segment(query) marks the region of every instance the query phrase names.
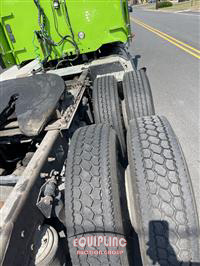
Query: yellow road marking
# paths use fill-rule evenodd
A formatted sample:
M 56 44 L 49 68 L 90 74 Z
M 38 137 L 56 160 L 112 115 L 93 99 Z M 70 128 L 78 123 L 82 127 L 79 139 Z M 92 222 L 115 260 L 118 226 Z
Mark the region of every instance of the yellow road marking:
M 175 41 L 175 42 L 179 43 L 184 46 L 189 48 L 189 49 L 193 50 L 198 53 L 200 54 L 200 50 L 197 49 L 187 44 L 182 42 L 167 34 L 156 29 L 152 27 L 137 19 L 133 19 L 136 21 L 134 22 L 138 22 L 146 26 L 159 33 Z
M 200 54 L 200 50 L 194 48 L 189 45 L 182 42 L 176 39 L 171 36 L 156 29 L 136 19 L 132 18 L 131 19 L 132 21 L 147 29 L 162 38 L 173 44 L 181 49 L 199 59 L 200 59 L 200 55 L 197 54 L 191 51 L 192 50 Z M 184 46 L 186 47 L 183 47 Z

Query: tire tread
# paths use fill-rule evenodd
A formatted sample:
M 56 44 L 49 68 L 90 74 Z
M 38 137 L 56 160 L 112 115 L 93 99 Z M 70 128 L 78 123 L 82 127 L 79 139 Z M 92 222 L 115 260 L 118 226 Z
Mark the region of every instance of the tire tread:
M 95 79 L 93 89 L 93 107 L 94 111 L 95 123 L 102 123 L 109 124 L 116 132 L 118 136 L 123 154 L 125 155 L 126 145 L 125 146 L 124 128 L 122 116 L 122 112 L 120 104 L 120 100 L 118 94 L 117 81 L 114 76 L 110 75 L 112 76 L 103 76 Z
M 123 88 L 126 107 L 127 116 L 129 121 L 136 118 L 144 116 L 153 115 L 155 114 L 155 112 L 152 95 L 150 86 L 148 78 L 144 70 L 145 69 L 139 69 L 141 70 L 127 72 L 124 74 L 123 83 Z
M 131 121 L 128 133 L 128 151 L 130 167 L 132 172 L 135 186 L 134 190 L 136 206 L 138 214 L 137 223 L 141 231 L 141 246 L 147 265 L 151 265 L 149 258 L 147 260 L 144 250 L 149 249 L 146 245 L 149 236 L 143 232 L 148 232 L 150 221 L 157 221 L 157 228 L 154 224 L 153 245 L 149 250 L 157 261 L 164 265 L 177 265 L 175 261 L 194 261 L 199 259 L 198 240 L 199 229 L 195 202 L 188 170 L 182 152 L 169 123 L 164 117 L 154 116 L 137 118 L 137 121 Z M 167 222 L 169 226 L 169 233 L 165 225 L 163 221 Z M 156 231 L 160 225 L 161 229 L 157 235 Z M 165 239 L 168 232 L 169 234 L 169 239 Z M 166 244 L 169 240 L 169 245 L 167 249 Z
M 93 256 L 85 255 L 80 256 L 76 255 L 77 248 L 73 246 L 70 237 L 75 235 L 92 231 L 106 231 L 115 232 L 119 230 L 118 225 L 122 223 L 121 211 L 119 205 L 117 213 L 113 203 L 116 199 L 111 178 L 115 178 L 116 185 L 119 181 L 117 176 L 113 176 L 111 166 L 110 140 L 116 138 L 116 135 L 114 131 L 106 125 L 98 124 L 100 125 L 92 125 L 78 129 L 73 136 L 71 142 L 67 161 L 66 174 L 66 189 L 65 193 L 66 217 L 66 224 L 70 254 L 73 265 L 117 265 L 121 266 L 124 258 L 120 256 L 98 255 Z M 121 198 L 116 192 L 117 198 Z M 120 230 L 123 230 L 123 224 Z

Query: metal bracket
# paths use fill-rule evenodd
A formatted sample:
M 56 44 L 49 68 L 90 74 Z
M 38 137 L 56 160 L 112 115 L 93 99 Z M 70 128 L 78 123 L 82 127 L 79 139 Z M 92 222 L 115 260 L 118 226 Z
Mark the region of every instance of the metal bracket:
M 63 114 L 60 119 L 48 125 L 45 129 L 46 131 L 58 129 L 61 130 L 67 129 L 69 128 L 77 109 L 79 105 L 86 88 L 89 83 L 86 82 L 90 80 L 87 80 L 88 69 L 87 69 L 83 71 L 75 85 L 73 85 L 77 92 L 76 91 L 76 95 L 74 95 L 74 103 L 69 106 Z
M 52 211 L 55 194 L 57 183 L 56 177 L 54 175 L 53 177 L 46 181 L 41 188 L 39 193 L 38 198 L 36 205 L 38 208 L 46 218 L 51 218 Z
M 13 36 L 12 30 L 10 24 L 6 24 L 5 27 L 9 36 L 11 42 L 14 43 L 16 42 L 14 35 Z
M 14 17 L 13 13 L 10 13 L 10 15 L 4 16 L 0 16 L 2 22 L 3 24 L 3 20 L 5 20 L 10 19 Z

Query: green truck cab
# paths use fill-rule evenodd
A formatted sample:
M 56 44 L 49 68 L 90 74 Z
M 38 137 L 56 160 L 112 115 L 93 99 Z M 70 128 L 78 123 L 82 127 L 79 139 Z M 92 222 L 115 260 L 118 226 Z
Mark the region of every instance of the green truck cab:
M 130 28 L 130 23 L 128 11 L 128 5 L 126 0 L 108 1 L 98 0 L 100 1 L 68 0 L 32 0 L 13 2 L 15 1 L 1 0 L 0 21 L 0 54 L 2 63 L 6 68 L 15 64 L 19 65 L 28 60 L 39 58 L 43 61 L 65 58 L 79 54 L 83 54 L 96 51 L 104 44 L 119 42 L 124 43 L 128 42 L 131 35 Z

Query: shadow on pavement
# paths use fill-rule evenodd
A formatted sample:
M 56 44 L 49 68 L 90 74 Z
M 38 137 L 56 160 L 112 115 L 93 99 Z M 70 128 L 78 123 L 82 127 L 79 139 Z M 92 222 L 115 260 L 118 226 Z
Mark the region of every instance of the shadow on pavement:
M 189 262 L 179 261 L 177 258 L 175 250 L 174 250 L 169 241 L 169 225 L 167 221 L 150 221 L 149 226 L 149 240 L 147 243 L 148 248 L 147 253 L 147 254 L 150 258 L 152 261 L 151 265 L 168 266 L 172 265 L 175 266 L 200 266 L 200 262 Z M 169 254 L 170 252 L 170 259 L 167 255 L 167 253 Z M 166 250 L 168 251 L 166 254 Z M 158 254 L 159 252 L 159 256 L 158 258 Z

